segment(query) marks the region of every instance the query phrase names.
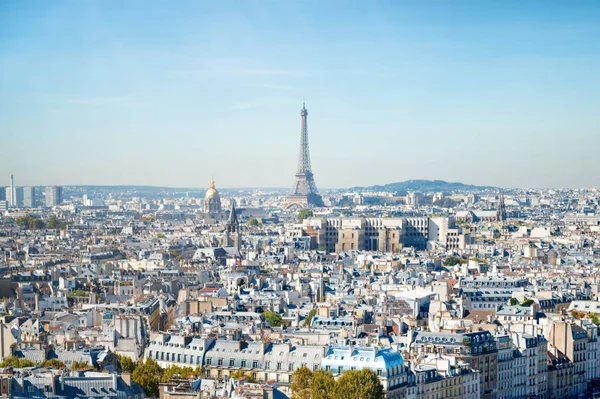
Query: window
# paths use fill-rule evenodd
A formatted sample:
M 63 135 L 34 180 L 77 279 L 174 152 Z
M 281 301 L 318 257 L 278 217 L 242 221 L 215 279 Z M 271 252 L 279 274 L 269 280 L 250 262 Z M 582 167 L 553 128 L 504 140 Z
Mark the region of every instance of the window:
M 267 361 L 265 364 L 265 369 L 270 369 L 270 361 Z
M 206 363 L 207 365 L 211 365 L 212 361 L 212 358 L 207 358 Z
M 254 360 L 256 361 L 253 361 L 252 366 L 254 368 L 258 368 L 258 361 Z
M 218 366 L 222 366 L 223 364 L 223 360 L 224 359 L 220 358 L 218 360 Z
M 281 370 L 282 368 L 282 364 L 283 363 L 279 362 L 277 364 L 277 370 Z
M 230 367 L 233 367 L 235 362 L 235 361 L 234 359 L 230 359 L 229 364 Z
M 246 360 L 242 360 L 241 363 L 241 367 L 244 368 L 246 367 Z

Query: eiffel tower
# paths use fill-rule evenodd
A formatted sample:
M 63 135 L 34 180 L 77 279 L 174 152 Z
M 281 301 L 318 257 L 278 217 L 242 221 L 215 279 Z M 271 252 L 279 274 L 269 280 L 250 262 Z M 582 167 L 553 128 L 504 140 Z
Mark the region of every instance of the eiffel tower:
M 303 107 L 301 111 L 301 141 L 298 168 L 292 189 L 287 199 L 287 207 L 309 207 L 314 206 L 319 207 L 324 205 L 322 198 L 318 192 L 311 168 L 308 139 L 307 122 L 307 111 L 303 102 Z

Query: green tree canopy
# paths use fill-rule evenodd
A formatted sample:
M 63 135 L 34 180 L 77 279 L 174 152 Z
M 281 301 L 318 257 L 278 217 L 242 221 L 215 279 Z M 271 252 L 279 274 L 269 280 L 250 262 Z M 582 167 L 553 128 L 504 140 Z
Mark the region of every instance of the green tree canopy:
M 45 225 L 41 218 L 31 215 L 25 215 L 27 216 L 20 217 L 16 219 L 16 222 L 20 227 L 31 230 L 40 229 L 44 229 Z
M 460 259 L 456 257 L 452 256 L 448 256 L 444 261 L 444 266 L 454 266 L 460 263 Z
M 530 298 L 526 298 L 521 302 L 520 306 L 525 306 L 523 307 L 531 306 L 534 302 L 534 300 Z
M 3 362 L 0 363 L 0 367 L 10 367 L 17 368 L 34 367 L 35 363 L 25 358 L 20 358 L 16 356 L 10 356 L 5 358 Z
M 142 388 L 148 396 L 157 397 L 159 396 L 159 384 L 162 378 L 164 370 L 162 369 L 154 359 L 146 358 L 144 361 L 139 363 L 132 374 L 132 380 L 142 387 Z
M 512 306 L 516 306 L 518 304 L 518 300 L 515 298 L 510 298 L 509 300 L 509 304 Z
M 316 309 L 312 309 L 307 315 L 303 323 L 305 327 L 310 327 L 313 318 L 316 314 Z
M 337 399 L 334 392 L 335 386 L 335 381 L 333 375 L 329 372 L 319 369 L 313 373 L 310 386 L 311 394 L 311 398 L 314 399 L 318 398 L 321 399 Z
M 283 324 L 283 320 L 282 316 L 277 313 L 270 311 L 265 311 L 263 314 L 265 320 L 269 322 L 271 327 L 278 327 L 282 325 Z
M 89 292 L 80 289 L 76 289 L 68 293 L 67 296 L 68 298 L 79 297 L 87 297 L 89 294 Z
M 202 374 L 200 368 L 193 368 L 188 366 L 170 365 L 164 370 L 162 377 L 162 382 L 168 382 L 171 378 L 190 379 L 194 379 L 198 377 Z
M 71 364 L 71 370 L 77 371 L 88 370 L 92 369 L 94 367 L 90 366 L 87 362 L 81 361 L 83 362 L 75 361 Z
M 298 213 L 297 218 L 298 222 L 302 222 L 304 219 L 312 217 L 314 214 L 312 210 L 308 209 L 301 209 Z
M 236 380 L 242 379 L 245 378 L 251 383 L 256 383 L 256 379 L 249 372 L 245 373 L 241 370 L 237 370 L 231 374 L 230 377 L 235 379 Z
M 291 387 L 292 393 L 291 399 L 311 399 L 311 382 L 313 374 L 306 366 L 296 369 L 292 376 L 292 383 Z
M 59 229 L 63 230 L 66 229 L 67 223 L 59 219 L 55 216 L 51 216 L 48 221 L 46 225 L 47 229 Z
M 118 358 L 121 369 L 123 372 L 132 373 L 133 373 L 136 367 L 137 367 L 137 363 L 133 361 L 130 357 L 122 355 L 117 354 L 117 358 Z
M 40 367 L 45 368 L 61 369 L 65 369 L 66 365 L 61 361 L 57 359 L 49 359 L 40 363 Z
M 251 218 L 247 223 L 249 226 L 256 227 L 260 225 L 260 223 L 257 218 Z
M 385 391 L 376 374 L 370 369 L 366 368 L 361 370 L 351 370 L 347 371 L 335 382 L 335 399 L 385 399 Z

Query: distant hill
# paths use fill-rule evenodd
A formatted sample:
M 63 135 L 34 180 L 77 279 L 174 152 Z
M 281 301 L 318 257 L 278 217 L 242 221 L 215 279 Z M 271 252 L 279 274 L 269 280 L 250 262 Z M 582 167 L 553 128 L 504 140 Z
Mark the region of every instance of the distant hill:
M 354 187 L 349 190 L 354 191 L 381 191 L 399 193 L 397 194 L 404 195 L 410 191 L 417 191 L 422 193 L 433 192 L 441 192 L 445 193 L 454 192 L 480 190 L 491 189 L 496 188 L 491 186 L 480 186 L 465 184 L 458 182 L 448 182 L 441 180 L 407 180 L 409 181 L 391 183 L 383 185 L 377 185 L 366 187 Z

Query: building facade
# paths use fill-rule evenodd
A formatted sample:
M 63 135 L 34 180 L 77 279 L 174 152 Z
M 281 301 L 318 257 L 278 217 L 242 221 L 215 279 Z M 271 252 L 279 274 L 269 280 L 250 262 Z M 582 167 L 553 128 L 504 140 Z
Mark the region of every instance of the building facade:
M 45 188 L 45 201 L 46 207 L 52 207 L 57 206 L 61 204 L 63 200 L 63 192 L 62 187 L 58 186 L 50 186 Z

